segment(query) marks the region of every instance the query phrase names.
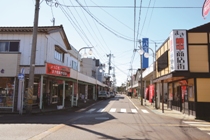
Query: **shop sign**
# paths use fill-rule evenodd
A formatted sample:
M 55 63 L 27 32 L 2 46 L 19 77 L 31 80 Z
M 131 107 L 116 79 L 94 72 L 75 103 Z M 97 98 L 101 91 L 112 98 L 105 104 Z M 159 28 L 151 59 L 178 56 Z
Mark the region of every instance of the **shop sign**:
M 71 77 L 70 76 L 70 68 L 68 67 L 58 65 L 49 63 L 47 63 L 46 66 L 46 74 L 57 76 Z
M 149 38 L 142 38 L 142 49 L 143 49 L 145 53 L 149 53 Z M 144 69 L 148 68 L 149 62 L 149 58 L 147 58 L 143 55 L 141 55 L 142 59 L 141 57 L 142 61 L 142 64 L 143 62 L 142 68 L 146 68 Z
M 187 49 L 186 34 L 186 30 L 173 30 L 170 35 L 170 65 L 171 63 L 170 70 L 171 72 L 176 71 L 186 71 L 188 70 Z

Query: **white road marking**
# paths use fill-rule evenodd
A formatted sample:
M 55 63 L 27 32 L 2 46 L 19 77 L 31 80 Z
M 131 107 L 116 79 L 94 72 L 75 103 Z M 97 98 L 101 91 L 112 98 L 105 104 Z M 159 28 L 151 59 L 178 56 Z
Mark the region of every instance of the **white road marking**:
M 207 127 L 209 127 L 210 125 L 208 124 L 190 124 L 188 125 L 194 126 Z
M 143 109 L 140 110 L 144 113 L 149 113 L 147 110 Z
M 125 113 L 126 113 L 126 109 L 121 109 L 120 112 Z
M 116 110 L 116 108 L 111 108 L 110 112 L 115 112 Z
M 130 102 L 134 105 L 137 110 L 139 110 L 139 108 L 130 100 L 128 96 L 126 96 Z
M 206 133 L 209 134 L 210 136 L 210 133 Z
M 207 122 L 201 122 L 189 121 L 182 121 L 185 123 L 198 124 L 207 124 Z M 208 122 L 208 124 L 209 124 L 209 123 Z
M 132 114 L 133 113 L 137 113 L 137 110 L 135 109 L 131 109 Z
M 203 131 L 210 131 L 210 128 L 202 127 L 196 127 L 199 129 Z
M 102 112 L 106 109 L 102 108 L 97 111 L 98 112 Z
M 94 108 L 92 109 L 91 109 L 85 112 L 89 113 L 94 111 L 96 109 Z

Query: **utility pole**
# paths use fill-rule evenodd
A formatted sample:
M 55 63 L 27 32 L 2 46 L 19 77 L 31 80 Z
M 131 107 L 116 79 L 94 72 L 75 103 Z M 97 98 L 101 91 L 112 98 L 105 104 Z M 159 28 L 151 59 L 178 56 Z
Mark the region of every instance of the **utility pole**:
M 140 95 L 141 93 L 141 105 L 143 105 L 143 97 L 144 93 L 143 84 L 143 77 L 142 76 L 143 72 L 142 67 L 143 67 L 143 63 L 142 58 L 144 58 L 140 56 L 140 71 L 141 77 L 140 78 L 141 86 L 140 84 L 141 90 L 139 91 L 141 91 Z M 139 40 L 139 44 L 140 44 L 139 48 L 141 49 L 141 40 Z
M 116 80 L 115 71 L 115 67 L 113 67 L 113 90 L 116 91 Z
M 32 44 L 31 53 L 30 68 L 29 75 L 29 79 L 27 95 L 27 107 L 26 109 L 27 113 L 31 113 L 32 110 L 33 96 L 34 79 L 34 74 L 35 64 L 36 52 L 37 38 L 38 22 L 39 12 L 39 8 L 40 0 L 36 0 L 35 9 L 34 21 L 33 32 Z

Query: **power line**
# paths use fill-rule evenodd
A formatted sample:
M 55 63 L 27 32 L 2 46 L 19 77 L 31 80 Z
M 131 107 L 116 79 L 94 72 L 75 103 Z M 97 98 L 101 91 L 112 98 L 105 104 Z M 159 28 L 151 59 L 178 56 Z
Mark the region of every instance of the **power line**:
M 92 13 L 91 13 L 86 9 L 85 9 L 81 3 L 77 0 L 76 1 L 85 12 L 91 17 L 100 25 L 107 30 L 116 36 L 122 39 L 129 41 L 133 41 L 134 40 L 127 38 L 129 37 L 125 37 L 121 35 L 118 34 L 121 34 L 117 32 L 112 29 L 106 25 L 101 23 L 97 18 L 96 20 L 96 16 L 95 18 Z M 68 7 L 68 6 L 60 4 L 61 3 L 56 3 L 57 5 L 64 6 Z
M 150 9 L 147 9 L 145 17 L 142 28 L 140 35 L 140 37 L 143 31 L 144 27 L 147 17 L 148 11 Z M 150 7 L 151 0 L 149 1 L 149 5 Z
M 128 26 L 113 16 L 102 8 L 100 7 L 98 7 L 102 10 L 114 19 L 126 27 L 132 30 L 134 30 Z M 96 4 L 91 0 L 97 7 L 99 5 Z
M 75 26 L 77 26 L 71 18 L 63 8 L 64 7 L 59 6 L 61 10 L 67 18 L 76 31 L 81 38 L 85 44 L 87 44 L 85 40 L 78 30 Z
M 85 15 L 85 18 L 87 21 L 95 36 L 99 42 L 101 46 L 103 46 L 95 32 L 87 19 Z M 108 49 L 109 52 L 110 50 L 110 49 L 107 45 L 103 38 L 103 36 L 101 36 L 103 41 L 104 41 L 104 43 Z M 97 27 L 96 27 L 99 32 L 99 34 L 101 34 Z M 104 49 L 106 48 L 104 47 L 99 47 Z M 83 9 L 82 11 L 83 15 L 84 15 Z M 93 21 L 96 26 L 94 19 Z M 85 3 L 87 6 L 86 2 Z M 89 9 L 88 8 L 88 10 L 89 10 Z M 106 51 L 107 51 L 107 50 L 106 49 Z
M 199 7 L 187 6 L 179 7 L 181 6 L 172 7 L 174 6 L 167 6 L 163 7 L 165 6 L 156 7 L 142 6 L 143 7 L 137 6 L 135 7 L 137 8 L 144 8 L 145 9 L 149 8 L 153 9 L 151 8 L 162 9 L 172 9 L 170 8 L 177 9 L 199 9 L 203 7 Z M 82 6 L 86 8 L 86 7 L 91 8 L 129 8 L 133 9 L 134 7 L 135 6 L 92 6 L 88 5 L 90 6 Z M 76 6 L 64 5 L 62 6 L 71 7 L 76 7 L 81 8 L 81 6 Z
M 140 8 L 139 11 L 138 25 L 137 34 L 137 38 L 138 40 L 139 30 L 141 17 L 141 8 Z M 140 2 L 140 7 L 143 5 L 142 4 L 142 0 Z M 137 46 L 137 42 L 138 43 L 136 40 L 136 42 L 134 50 Z
M 146 34 L 149 28 L 151 19 L 153 14 L 153 10 L 155 9 L 153 8 L 151 14 L 147 28 Z M 155 7 L 154 6 L 156 2 L 156 0 L 154 0 L 153 7 Z

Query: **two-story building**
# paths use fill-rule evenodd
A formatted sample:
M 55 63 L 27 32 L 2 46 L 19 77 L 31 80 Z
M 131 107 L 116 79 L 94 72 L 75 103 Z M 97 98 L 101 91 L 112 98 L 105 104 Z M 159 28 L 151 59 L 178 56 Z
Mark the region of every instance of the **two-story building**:
M 35 66 L 34 76 L 33 99 L 33 105 L 38 105 L 40 109 L 44 109 L 48 106 L 55 106 L 55 109 L 59 105 L 63 107 L 73 106 L 73 96 L 77 96 L 77 86 L 76 81 L 80 82 L 84 82 L 92 84 L 92 85 L 96 83 L 95 79 L 84 75 L 78 72 L 79 67 L 78 64 L 81 61 L 78 61 L 79 52 L 75 50 L 68 40 L 62 25 L 60 26 L 54 26 L 38 27 Z M 33 27 L 0 27 L 0 73 L 0 108 L 8 108 L 13 110 L 21 110 L 27 103 L 27 92 L 29 76 L 30 64 L 31 51 L 32 45 L 32 35 Z M 105 85 L 100 82 L 97 83 L 103 86 Z M 95 90 L 92 90 L 93 94 L 95 95 Z M 92 88 L 96 88 L 93 85 Z
M 170 35 L 157 51 L 156 54 L 156 78 L 154 81 L 156 84 L 156 89 L 163 89 L 157 91 L 163 100 L 164 96 L 163 90 L 165 92 L 163 88 L 163 83 L 167 83 L 168 90 L 167 93 L 168 99 L 171 103 L 171 108 L 175 109 L 187 114 L 196 116 L 196 118 L 206 119 L 210 119 L 210 112 L 209 108 L 210 104 L 210 85 L 209 87 L 210 79 L 210 23 L 187 30 L 173 30 Z

